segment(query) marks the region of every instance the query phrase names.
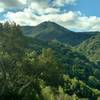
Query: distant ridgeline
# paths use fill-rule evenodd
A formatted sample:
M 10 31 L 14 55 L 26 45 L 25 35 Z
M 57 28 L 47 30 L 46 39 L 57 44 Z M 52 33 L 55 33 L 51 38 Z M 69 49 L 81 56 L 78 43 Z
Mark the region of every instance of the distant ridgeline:
M 56 39 L 57 40 L 61 42 L 66 43 L 72 45 L 77 45 L 90 37 L 95 34 L 99 32 L 74 32 L 67 29 L 53 22 L 44 22 L 36 26 L 22 26 L 21 28 L 24 34 L 25 35 L 30 37 L 34 37 L 40 39 L 38 40 L 48 41 Z
M 99 58 L 100 52 L 100 34 L 97 32 L 73 32 L 55 23 L 51 22 L 45 22 L 33 27 L 31 26 L 21 26 L 17 25 L 14 23 L 10 23 L 6 22 L 5 24 L 0 23 L 0 100 L 99 100 L 100 98 L 100 56 Z

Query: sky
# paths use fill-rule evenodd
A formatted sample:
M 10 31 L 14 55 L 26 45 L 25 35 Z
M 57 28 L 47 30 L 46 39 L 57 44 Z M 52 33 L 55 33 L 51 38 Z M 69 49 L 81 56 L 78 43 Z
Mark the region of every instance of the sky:
M 0 22 L 3 23 L 7 21 L 8 21 L 12 22 L 13 21 L 20 25 L 24 26 L 28 25 L 31 26 L 35 26 L 45 21 L 50 21 L 55 22 L 71 30 L 76 31 L 100 31 L 100 12 L 99 14 L 100 6 L 100 0 L 0 0 Z

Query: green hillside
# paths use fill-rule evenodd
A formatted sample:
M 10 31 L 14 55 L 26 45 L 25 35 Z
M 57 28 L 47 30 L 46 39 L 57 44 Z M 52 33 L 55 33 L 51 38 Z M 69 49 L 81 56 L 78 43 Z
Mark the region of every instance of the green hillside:
M 21 30 L 21 27 L 13 23 L 10 24 L 7 22 L 3 24 L 0 24 L 0 100 L 58 100 L 59 97 L 62 100 L 99 100 L 100 98 L 100 69 L 99 64 L 96 64 L 88 59 L 85 55 L 77 51 L 73 50 L 73 47 L 68 44 L 62 43 L 63 42 L 56 40 L 58 39 L 47 41 L 43 41 L 36 38 L 35 38 L 24 36 Z M 72 32 L 70 31 L 68 30 L 68 32 Z M 97 35 L 96 38 L 98 37 Z
M 21 27 L 22 31 L 23 31 L 24 35 L 31 37 L 34 37 L 40 39 L 38 40 L 47 41 L 53 40 L 55 39 L 61 42 L 66 43 L 72 45 L 76 45 L 87 39 L 93 35 L 93 33 L 92 35 L 90 31 L 90 33 L 88 32 L 83 33 L 79 32 L 76 32 L 78 33 L 69 30 L 53 22 L 44 22 L 36 26 L 32 27 L 27 26 Z
M 86 56 L 87 54 L 87 57 L 93 61 L 95 61 L 99 63 L 100 61 L 100 33 L 96 34 L 98 35 L 93 36 L 79 45 L 79 51 L 83 52 Z

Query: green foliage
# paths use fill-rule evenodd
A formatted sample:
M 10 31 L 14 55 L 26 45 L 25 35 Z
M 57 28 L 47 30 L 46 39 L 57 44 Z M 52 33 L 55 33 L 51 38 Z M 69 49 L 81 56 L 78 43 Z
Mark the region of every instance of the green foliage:
M 100 87 L 100 80 L 93 76 L 89 76 L 88 83 L 91 87 L 100 88 L 99 85 Z
M 78 52 L 74 51 L 72 47 L 66 44 L 62 43 L 57 40 L 53 40 L 48 42 L 44 42 L 40 40 L 23 36 L 20 27 L 14 23 L 9 24 L 7 21 L 6 23 L 2 24 L 0 24 L 0 100 L 95 100 L 99 100 L 100 94 L 100 74 L 99 61 L 97 65 L 89 60 L 86 56 Z M 53 29 L 53 27 L 51 27 L 51 32 Z M 63 28 L 59 29 L 63 31 Z M 49 25 L 52 26 L 52 24 Z M 57 24 L 56 27 L 58 26 Z
M 91 60 L 95 62 L 98 62 L 99 67 L 100 65 L 99 63 L 100 59 L 100 55 L 99 57 L 100 53 L 100 34 L 99 33 L 95 35 L 90 38 L 82 43 L 81 45 L 80 43 L 78 50 L 83 53 Z
M 42 89 L 42 94 L 44 98 L 44 100 L 56 100 L 55 96 L 51 88 L 52 87 L 46 87 Z
M 33 27 L 25 26 L 21 27 L 22 30 L 25 36 L 37 38 L 40 40 L 45 41 L 50 41 L 55 39 L 61 42 L 66 43 L 72 45 L 78 45 L 78 44 L 92 36 L 91 32 L 89 33 L 85 33 L 85 34 L 77 32 L 78 33 L 74 32 L 73 32 L 53 22 L 44 22 L 38 25 Z

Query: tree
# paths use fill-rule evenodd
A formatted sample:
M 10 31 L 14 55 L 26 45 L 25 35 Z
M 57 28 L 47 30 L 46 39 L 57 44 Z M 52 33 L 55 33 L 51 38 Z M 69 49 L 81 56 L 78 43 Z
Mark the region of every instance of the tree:
M 48 48 L 49 49 L 43 49 L 41 54 L 39 56 L 39 66 L 42 67 L 43 70 L 41 72 L 41 78 L 45 80 L 47 83 L 48 84 L 49 84 L 53 85 L 58 86 L 58 84 L 61 84 L 63 82 L 62 79 L 63 68 L 57 60 L 57 59 L 52 49 Z
M 6 52 L 11 55 L 16 56 L 14 55 L 19 56 L 20 56 L 20 58 L 23 53 L 24 41 L 23 35 L 22 37 L 22 32 L 20 28 L 20 26 L 19 26 L 14 23 L 9 24 L 7 21 L 3 26 L 3 31 L 1 36 L 0 34 L 0 37 L 1 47 L 0 47 L 2 51 Z

